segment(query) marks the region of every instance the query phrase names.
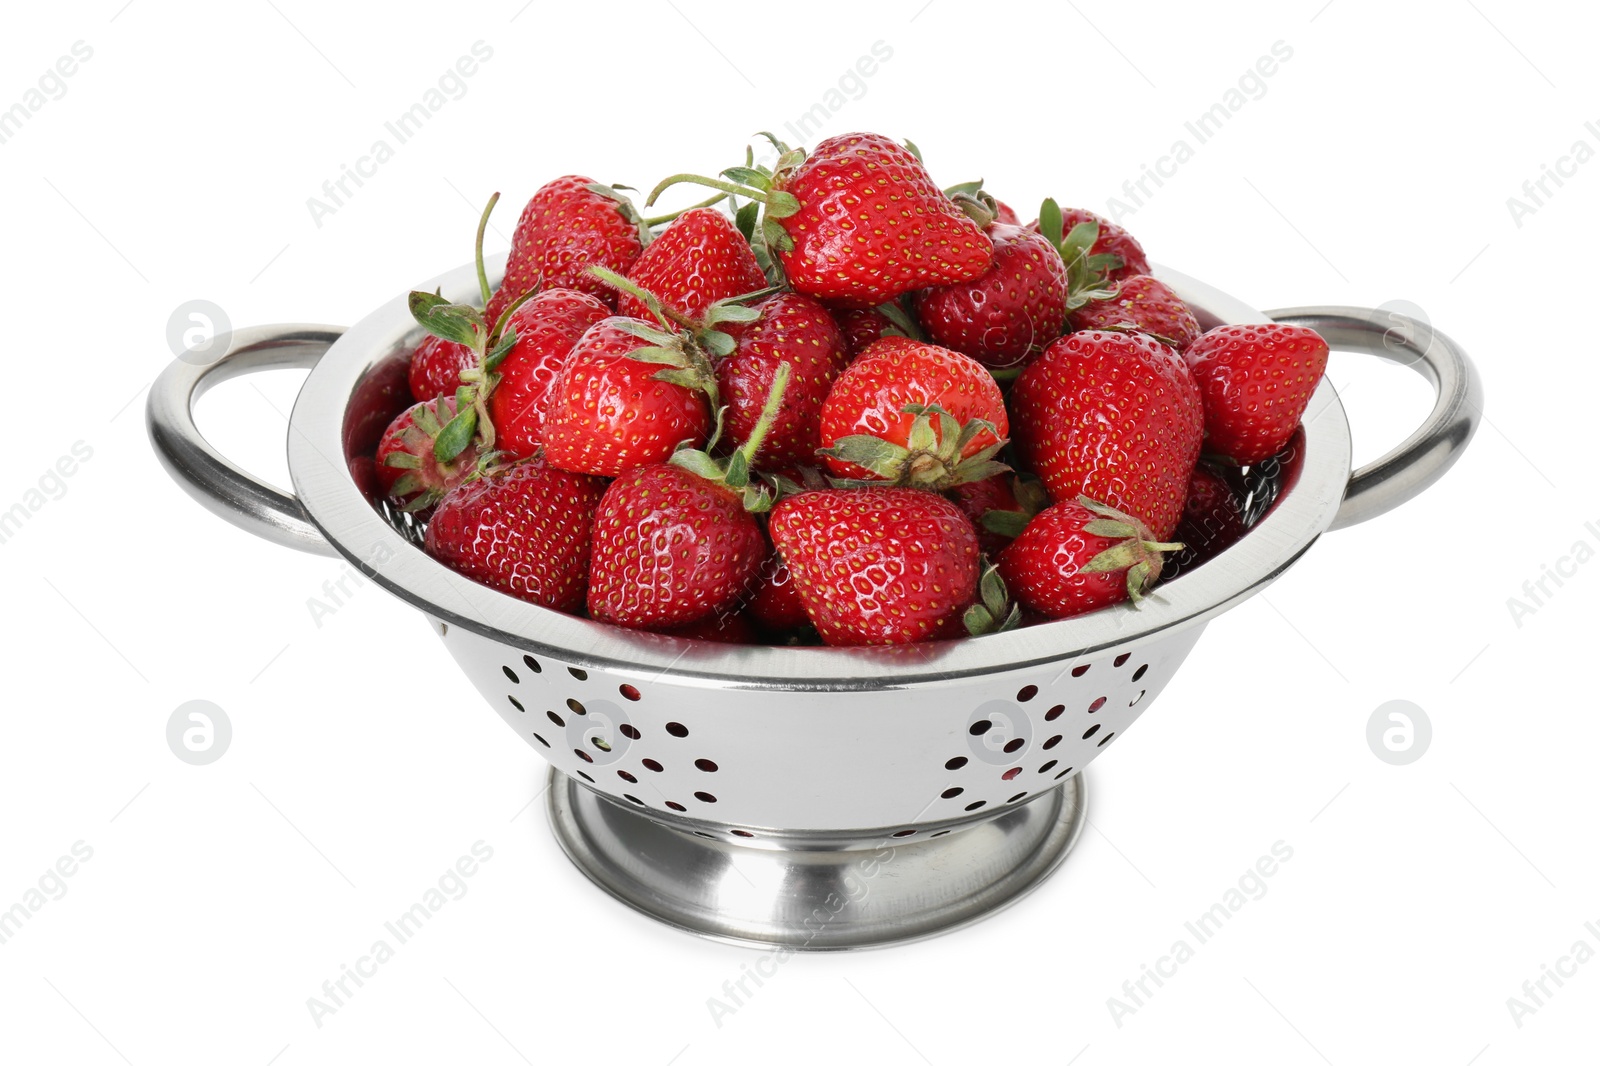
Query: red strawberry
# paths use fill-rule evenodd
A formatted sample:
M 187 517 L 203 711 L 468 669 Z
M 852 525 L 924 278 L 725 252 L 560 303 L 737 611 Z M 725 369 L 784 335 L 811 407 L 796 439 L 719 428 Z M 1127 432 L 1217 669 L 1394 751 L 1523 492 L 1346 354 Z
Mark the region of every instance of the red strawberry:
M 588 605 L 592 617 L 627 627 L 660 629 L 687 625 L 714 614 L 729 612 L 752 586 L 771 550 L 752 512 L 770 508 L 771 494 L 750 478 L 751 466 L 775 417 L 790 374 L 786 364 L 777 371 L 763 414 L 750 439 L 724 461 L 692 448 L 678 449 L 669 460 L 628 471 L 610 485 L 599 507 L 594 526 Z
M 987 366 L 1003 367 L 1015 365 L 1060 336 L 1066 316 L 1069 285 L 1067 266 L 1046 237 L 1014 226 L 996 223 L 985 231 L 995 250 L 991 268 L 977 279 L 919 292 L 916 302 L 918 317 L 930 341 L 966 353 Z
M 656 463 L 626 472 L 609 486 L 600 505 L 594 527 L 588 606 L 592 617 L 619 625 L 641 628 L 666 628 L 688 624 L 733 607 L 754 581 L 768 549 L 754 516 L 747 512 L 739 492 L 674 463 Z
M 1203 420 L 1199 390 L 1180 356 L 1148 335 L 1086 330 L 1058 339 L 1024 370 L 1010 392 L 1016 451 L 1026 466 L 1039 474 L 1054 500 L 1069 500 L 1085 494 L 1141 518 L 1161 539 L 1171 535 L 1182 510 L 1189 477 L 1199 453 Z
M 583 606 L 590 551 L 590 531 L 605 485 L 600 479 L 555 469 L 540 458 L 516 463 L 458 486 L 444 497 L 427 524 L 426 547 L 430 555 L 471 579 L 530 602 L 566 612 L 575 612 Z
M 961 613 L 974 601 L 979 573 L 978 541 L 970 523 L 955 505 L 933 492 L 895 488 L 821 490 L 785 499 L 775 507 L 769 525 L 772 539 L 792 574 L 806 611 L 826 643 L 836 645 L 903 644 L 961 634 Z
M 1037 480 L 1020 478 L 1008 473 L 954 486 L 945 494 L 957 505 L 973 524 L 978 536 L 980 547 L 988 557 L 995 557 L 1034 515 L 1050 503 L 1043 487 Z M 1008 516 L 1004 520 L 989 519 L 991 513 Z M 991 523 L 1000 528 L 990 528 Z
M 1202 333 L 1199 322 L 1187 304 L 1162 282 L 1148 275 L 1137 275 L 1120 281 L 1113 297 L 1093 300 L 1070 312 L 1069 319 L 1072 330 L 1131 328 L 1153 335 L 1181 353 Z
M 760 577 L 748 605 L 748 614 L 766 630 L 782 633 L 807 627 L 810 622 L 795 582 L 781 556 L 774 552 L 763 566 Z
M 1014 209 L 1002 201 L 996 201 L 995 210 L 996 216 L 995 221 L 1001 224 L 1020 227 L 1021 223 Z
M 591 326 L 575 344 L 548 395 L 543 431 L 546 458 L 561 469 L 613 477 L 635 468 L 665 461 L 684 440 L 696 446 L 705 441 L 712 422 L 707 390 L 715 391 L 713 370 L 692 342 L 667 334 L 643 320 L 613 316 Z M 634 357 L 635 353 L 671 352 L 673 345 L 679 362 L 665 365 Z M 701 384 L 686 384 L 686 372 Z
M 461 373 L 477 365 L 477 355 L 470 346 L 436 336 L 430 335 L 423 340 L 414 351 L 409 365 L 408 382 L 412 395 L 419 402 L 454 393 L 461 384 Z
M 1326 367 L 1329 351 L 1327 344 L 1313 329 L 1283 324 L 1221 325 L 1192 342 L 1185 354 L 1204 401 L 1207 448 L 1242 464 L 1258 462 L 1278 453 L 1290 440 Z
M 1159 579 L 1164 551 L 1176 550 L 1182 545 L 1158 543 L 1137 519 L 1083 497 L 1052 506 L 1035 517 L 1000 556 L 998 566 L 1008 591 L 1027 609 L 1054 620 L 1116 604 L 1131 596 L 1136 601 Z
M 758 420 L 779 364 L 788 363 L 793 371 L 777 417 L 763 446 L 760 464 L 764 470 L 816 460 L 823 404 L 834 381 L 849 362 L 843 339 L 830 313 L 817 301 L 794 292 L 771 296 L 756 307 L 759 317 L 749 323 L 733 323 L 720 327 L 736 339 L 737 349 L 717 363 L 716 372 L 721 400 L 727 405 L 724 415 L 724 431 L 735 445 L 745 443 Z
M 1075 226 L 1089 221 L 1098 225 L 1098 236 L 1089 251 L 1093 255 L 1108 254 L 1118 256 L 1122 261 L 1122 266 L 1111 269 L 1108 274 L 1110 280 L 1120 280 L 1137 275 L 1147 275 L 1151 273 L 1150 265 L 1140 244 L 1127 230 L 1088 210 L 1072 208 L 1062 210 L 1063 232 L 1070 232 Z M 1040 227 L 1039 221 L 1033 221 L 1027 228 L 1037 231 Z
M 507 327 L 516 333 L 516 343 L 497 368 L 498 377 L 490 392 L 489 413 L 496 431 L 495 446 L 517 457 L 529 457 L 541 443 L 547 396 L 575 343 L 591 326 L 610 315 L 606 305 L 595 297 L 573 290 L 555 288 L 542 291 L 514 310 Z
M 527 202 L 514 233 L 502 285 L 489 301 L 485 316 L 491 327 L 510 304 L 526 293 L 541 288 L 569 288 L 594 295 L 611 306 L 615 299 L 605 285 L 586 272 L 591 265 L 601 265 L 624 275 L 641 253 L 640 218 L 625 197 L 586 177 L 568 175 L 542 186 Z
M 435 452 L 436 441 L 442 429 L 457 414 L 457 402 L 453 396 L 442 396 L 412 406 L 395 418 L 382 435 L 375 454 L 375 472 L 380 488 L 387 497 L 409 511 L 421 510 L 433 505 L 474 470 L 478 457 L 478 450 L 470 445 L 448 461 L 440 461 Z
M 915 154 L 880 134 L 856 133 L 827 138 L 810 153 L 784 148 L 771 175 L 744 166 L 725 172 L 743 185 L 683 174 L 666 179 L 650 194 L 649 204 L 667 187 L 681 181 L 694 181 L 763 203 L 766 209 L 759 233 L 769 252 L 775 253 L 795 291 L 857 307 L 875 306 L 911 290 L 972 279 L 988 268 L 993 252 L 980 227 L 935 184 Z
M 763 289 L 768 282 L 749 244 L 725 215 L 709 206 L 687 210 L 652 240 L 627 274 L 629 280 L 658 297 L 667 310 L 698 322 L 714 302 Z M 617 298 L 618 314 L 649 319 L 652 315 L 645 303 L 624 291 Z
M 855 356 L 873 342 L 887 335 L 892 335 L 897 331 L 895 325 L 877 308 L 845 308 L 834 310 L 834 317 L 844 337 L 849 355 Z
M 1183 514 L 1174 536 L 1186 546 L 1170 561 L 1173 573 L 1184 572 L 1212 558 L 1239 540 L 1247 530 L 1242 508 L 1232 488 L 1222 476 L 1204 463 L 1196 465 L 1191 478 Z
M 836 380 L 823 406 L 821 432 L 828 467 L 837 477 L 941 489 L 963 481 L 981 479 L 1006 469 L 991 460 L 1009 433 L 1007 413 L 999 387 L 981 363 L 956 351 L 893 335 L 871 344 Z

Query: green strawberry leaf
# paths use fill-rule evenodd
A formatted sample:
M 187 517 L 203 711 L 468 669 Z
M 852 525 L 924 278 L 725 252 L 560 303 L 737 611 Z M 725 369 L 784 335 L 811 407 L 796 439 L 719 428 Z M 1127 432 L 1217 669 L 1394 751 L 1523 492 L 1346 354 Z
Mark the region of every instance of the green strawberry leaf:
M 478 416 L 476 407 L 469 405 L 463 408 L 442 430 L 436 439 L 434 449 L 435 458 L 442 463 L 452 462 L 462 453 L 471 442 L 477 430 Z

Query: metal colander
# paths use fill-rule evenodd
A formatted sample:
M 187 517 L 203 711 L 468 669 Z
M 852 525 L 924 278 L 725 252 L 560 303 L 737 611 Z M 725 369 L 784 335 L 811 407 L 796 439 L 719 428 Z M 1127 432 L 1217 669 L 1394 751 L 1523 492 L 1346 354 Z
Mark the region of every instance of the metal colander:
M 178 360 L 154 384 L 146 414 L 154 447 L 178 483 L 219 516 L 283 545 L 341 557 L 426 614 L 467 676 L 512 730 L 551 763 L 550 821 L 564 850 L 595 883 L 637 909 L 683 929 L 727 940 L 818 950 L 873 946 L 935 934 L 995 912 L 1038 884 L 1071 849 L 1085 818 L 1084 768 L 1121 737 L 1156 699 L 1214 616 L 1268 584 L 1327 530 L 1371 518 L 1413 496 L 1446 472 L 1472 436 L 1481 408 L 1480 382 L 1461 349 L 1423 323 L 1387 313 L 1349 308 L 1298 308 L 1263 314 L 1183 275 L 1158 271 L 1209 327 L 1226 322 L 1289 321 L 1317 328 L 1335 349 L 1364 352 L 1409 364 L 1434 383 L 1439 397 L 1426 423 L 1391 453 L 1352 475 L 1348 422 L 1332 385 L 1322 382 L 1288 451 L 1252 471 L 1249 532 L 1218 556 L 1163 585 L 1143 604 L 985 637 L 889 649 L 730 646 L 627 631 L 535 607 L 465 579 L 420 551 L 415 524 L 375 501 L 370 454 L 386 423 L 407 404 L 406 359 L 422 335 L 399 297 L 346 331 L 312 325 L 235 330 L 209 363 Z M 191 408 L 204 389 L 234 374 L 287 366 L 311 368 L 289 420 L 288 455 L 294 495 L 272 488 L 226 461 L 198 435 Z M 477 293 L 475 271 L 466 266 L 423 286 L 462 301 Z

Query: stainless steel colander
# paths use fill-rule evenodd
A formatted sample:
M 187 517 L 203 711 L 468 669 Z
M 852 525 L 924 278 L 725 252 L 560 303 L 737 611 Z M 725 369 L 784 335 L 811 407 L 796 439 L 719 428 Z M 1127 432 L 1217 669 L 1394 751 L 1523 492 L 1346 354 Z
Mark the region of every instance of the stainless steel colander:
M 1482 387 L 1463 351 L 1424 323 L 1389 313 L 1332 306 L 1261 313 L 1181 274 L 1157 271 L 1195 309 L 1202 323 L 1288 321 L 1317 328 L 1335 349 L 1368 353 L 1410 365 L 1434 384 L 1439 398 L 1425 424 L 1388 455 L 1352 474 L 1348 421 L 1331 383 L 1320 384 L 1290 449 L 1251 472 L 1250 531 L 1222 554 L 1159 588 L 1144 604 L 986 637 L 884 650 L 730 646 L 631 632 L 538 608 L 467 580 L 421 552 L 411 520 L 386 511 L 371 488 L 370 453 L 387 421 L 407 405 L 406 358 L 422 335 L 398 297 L 351 328 L 283 326 L 234 330 L 210 362 L 175 361 L 154 384 L 146 415 L 154 448 L 177 482 L 214 513 L 273 542 L 344 558 L 427 616 L 469 678 L 509 727 L 551 763 L 550 820 L 565 853 L 600 887 L 641 912 L 688 931 L 729 941 L 815 950 L 871 947 L 941 933 L 1012 903 L 1050 873 L 1073 846 L 1085 818 L 1084 770 L 1150 706 L 1199 638 L 1207 621 L 1275 579 L 1326 530 L 1376 517 L 1422 491 L 1452 465 L 1476 430 Z M 311 368 L 289 420 L 288 458 L 294 494 L 275 489 L 223 459 L 197 432 L 191 409 L 204 390 L 229 376 L 277 367 Z M 465 266 L 423 286 L 466 301 L 477 293 L 474 269 Z

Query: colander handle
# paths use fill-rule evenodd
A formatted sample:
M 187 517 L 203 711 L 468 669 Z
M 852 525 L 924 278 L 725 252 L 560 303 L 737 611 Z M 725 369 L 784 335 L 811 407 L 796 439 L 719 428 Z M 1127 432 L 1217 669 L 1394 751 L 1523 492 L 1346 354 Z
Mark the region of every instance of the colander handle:
M 223 355 L 200 364 L 179 357 L 153 383 L 146 408 L 147 430 L 157 455 L 173 479 L 208 510 L 239 527 L 275 543 L 328 557 L 337 554 L 309 519 L 297 498 L 247 473 L 217 452 L 200 433 L 193 416 L 194 403 L 211 387 L 232 377 L 270 369 L 311 368 L 344 331 L 339 327 L 312 325 L 284 325 L 239 328 L 212 340 L 223 347 Z
M 1275 321 L 1313 328 L 1336 350 L 1368 353 L 1410 367 L 1435 386 L 1436 404 L 1421 426 L 1390 452 L 1354 471 L 1331 529 L 1351 526 L 1387 512 L 1421 493 L 1446 473 L 1464 451 L 1482 416 L 1482 384 L 1472 363 L 1460 346 L 1425 322 L 1387 310 L 1337 306 L 1307 306 L 1265 312 Z

